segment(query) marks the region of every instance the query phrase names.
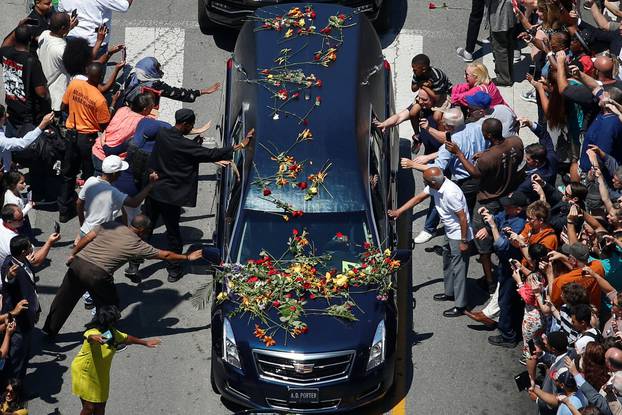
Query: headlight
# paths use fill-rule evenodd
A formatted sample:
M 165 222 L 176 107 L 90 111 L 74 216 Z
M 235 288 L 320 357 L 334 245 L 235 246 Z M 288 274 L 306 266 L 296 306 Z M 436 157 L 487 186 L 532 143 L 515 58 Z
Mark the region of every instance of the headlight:
M 229 320 L 225 317 L 223 327 L 223 359 L 230 364 L 236 368 L 241 369 L 241 365 L 239 357 L 236 343 L 232 329 Z
M 385 358 L 385 333 L 386 335 L 385 324 L 382 320 L 378 325 L 370 349 L 370 353 L 367 368 L 368 371 L 376 367 L 384 362 Z

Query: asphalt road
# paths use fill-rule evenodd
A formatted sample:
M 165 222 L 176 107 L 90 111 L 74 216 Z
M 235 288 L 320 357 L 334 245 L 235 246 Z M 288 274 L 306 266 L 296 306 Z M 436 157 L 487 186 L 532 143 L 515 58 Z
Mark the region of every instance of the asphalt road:
M 442 291 L 441 257 L 426 250 L 441 242 L 437 237 L 427 244 L 417 247 L 413 254 L 413 285 L 412 332 L 399 347 L 406 357 L 399 370 L 404 390 L 398 390 L 377 405 L 359 413 L 375 414 L 391 411 L 395 414 L 524 414 L 536 410 L 527 396 L 516 391 L 512 376 L 524 369 L 518 362 L 519 351 L 495 348 L 487 343 L 486 338 L 490 333 L 471 326 L 467 318 L 446 319 L 441 314 L 448 305 L 432 302 L 431 295 Z M 131 347 L 117 355 L 113 364 L 111 392 L 108 408 L 109 414 L 225 414 L 236 408 L 225 404 L 212 392 L 209 382 L 210 352 L 209 313 L 194 310 L 189 302 L 190 293 L 207 280 L 204 275 L 188 275 L 176 284 L 168 283 L 161 263 L 149 263 L 146 270 L 147 279 L 137 286 L 117 272 L 117 281 L 123 308 L 121 329 L 140 337 L 160 337 L 164 343 L 155 350 Z M 224 80 L 225 62 L 235 42 L 235 33 L 225 32 L 212 36 L 202 35 L 196 23 L 196 0 L 136 0 L 129 13 L 113 16 L 113 43 L 130 43 L 129 58 L 150 51 L 166 59 L 168 72 L 176 83 L 197 87 Z M 409 55 L 399 55 L 420 48 L 455 82 L 462 80 L 464 65 L 455 55 L 455 47 L 463 45 L 469 10 L 429 10 L 426 1 L 392 0 L 393 31 L 382 36 L 383 46 L 400 61 L 398 93 L 409 87 Z M 30 403 L 31 414 L 76 414 L 80 407 L 79 400 L 72 395 L 69 366 L 80 345 L 83 326 L 90 318 L 90 313 L 78 305 L 55 344 L 46 343 L 37 333 L 27 383 L 35 397 Z M 183 216 L 183 233 L 187 243 L 210 242 L 212 232 L 214 167 L 206 166 L 202 170 L 198 208 L 186 210 Z M 44 317 L 65 272 L 65 260 L 77 231 L 77 219 L 62 227 L 63 239 L 50 254 L 50 264 L 38 273 L 41 278 L 39 286 Z M 0 23 L 3 33 L 7 33 L 25 12 L 24 0 L 4 0 Z M 220 118 L 221 95 L 202 97 L 192 107 L 199 113 L 199 123 Z M 41 241 L 51 232 L 55 214 L 38 210 L 32 224 L 42 230 Z M 487 297 L 470 284 L 472 305 L 483 304 Z M 481 276 L 481 267 L 473 260 L 468 274 L 472 279 Z M 420 214 L 413 225 L 415 235 L 423 227 L 423 218 Z M 163 244 L 161 228 L 156 231 L 155 245 Z M 398 49 L 394 42 L 399 31 L 405 35 Z M 469 2 L 453 0 L 448 4 L 463 8 Z M 421 180 L 417 174 L 417 188 L 421 190 Z

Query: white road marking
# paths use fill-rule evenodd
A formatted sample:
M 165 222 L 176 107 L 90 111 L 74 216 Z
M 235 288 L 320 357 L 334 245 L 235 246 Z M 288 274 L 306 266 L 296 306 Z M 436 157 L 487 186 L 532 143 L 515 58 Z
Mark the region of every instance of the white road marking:
M 132 66 L 143 57 L 153 56 L 160 62 L 164 74 L 163 81 L 172 86 L 179 87 L 183 86 L 184 60 L 185 30 L 178 27 L 125 27 L 125 43 L 128 52 L 127 61 Z M 163 98 L 160 103 L 160 119 L 170 123 L 174 123 L 174 112 L 183 107 L 181 102 Z
M 398 112 L 405 108 L 413 102 L 414 95 L 411 90 L 412 72 L 411 65 L 411 61 L 414 56 L 423 52 L 423 36 L 416 33 L 412 30 L 403 29 L 390 46 L 384 49 L 384 53 L 386 60 L 390 63 L 393 76 L 393 84 L 395 95 L 395 107 Z M 413 130 L 410 122 L 404 122 L 399 127 L 400 137 L 410 139 L 413 133 Z

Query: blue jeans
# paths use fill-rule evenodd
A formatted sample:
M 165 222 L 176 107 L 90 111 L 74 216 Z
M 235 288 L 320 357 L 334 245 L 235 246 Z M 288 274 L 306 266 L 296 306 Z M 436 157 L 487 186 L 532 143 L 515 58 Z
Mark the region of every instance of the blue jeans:
M 511 275 L 511 271 L 508 265 L 502 265 L 497 268 L 497 277 L 499 285 L 499 302 L 500 312 L 498 324 L 498 328 L 503 338 L 508 341 L 517 342 L 521 334 L 521 328 L 524 309 L 521 299 L 517 292 L 517 288 L 516 283 Z M 500 257 L 498 262 L 507 261 L 507 257 Z
M 424 230 L 430 234 L 434 235 L 436 231 L 438 225 L 440 221 L 440 216 L 436 210 L 435 205 L 434 198 L 430 198 L 430 203 L 428 208 L 425 222 L 424 226 Z

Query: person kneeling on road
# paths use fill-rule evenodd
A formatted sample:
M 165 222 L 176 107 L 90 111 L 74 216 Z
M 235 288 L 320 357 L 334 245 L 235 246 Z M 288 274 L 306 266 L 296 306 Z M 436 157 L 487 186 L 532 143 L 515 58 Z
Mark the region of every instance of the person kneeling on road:
M 131 259 L 157 259 L 171 261 L 196 260 L 202 258 L 202 250 L 197 250 L 188 254 L 180 254 L 163 250 L 159 250 L 140 239 L 151 229 L 151 221 L 144 215 L 137 215 L 132 221 L 130 227 L 116 222 L 104 223 L 88 233 L 74 248 L 68 260 L 69 267 L 62 283 L 53 301 L 43 329 L 50 337 L 54 337 L 60 330 L 81 296 L 88 290 L 92 297 L 96 307 L 107 305 L 118 305 L 119 301 L 113 277 L 114 272 Z

